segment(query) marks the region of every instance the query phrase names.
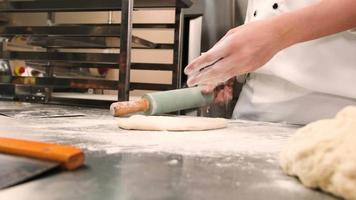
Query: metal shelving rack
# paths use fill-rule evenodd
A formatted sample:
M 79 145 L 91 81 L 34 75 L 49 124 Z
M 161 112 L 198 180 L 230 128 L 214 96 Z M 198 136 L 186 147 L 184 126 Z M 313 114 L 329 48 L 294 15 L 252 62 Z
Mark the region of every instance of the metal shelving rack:
M 0 13 L 28 12 L 32 13 L 41 12 L 48 13 L 48 19 L 52 18 L 54 12 L 109 11 L 121 11 L 121 24 L 79 24 L 44 26 L 22 26 L 0 25 L 0 37 L 10 38 L 19 35 L 32 37 L 32 41 L 28 44 L 45 48 L 45 52 L 13 51 L 7 49 L 7 42 L 0 43 L 0 59 L 8 61 L 13 60 L 22 60 L 46 67 L 45 77 L 28 77 L 0 75 L 0 87 L 13 88 L 14 99 L 47 103 L 58 103 L 82 105 L 105 106 L 109 105 L 113 101 L 102 100 L 55 98 L 50 94 L 53 89 L 67 88 L 86 89 L 106 89 L 118 91 L 118 101 L 129 100 L 129 90 L 139 89 L 146 90 L 168 90 L 180 87 L 181 65 L 180 61 L 181 47 L 181 9 L 192 6 L 191 0 L 15 0 L 0 0 Z M 61 78 L 53 76 L 53 67 L 90 68 L 111 68 L 120 70 L 119 81 L 79 78 Z M 175 8 L 175 24 L 132 24 L 132 14 L 135 8 Z M 144 49 L 173 49 L 173 64 L 159 64 L 131 63 L 131 48 Z M 134 83 L 130 81 L 130 69 L 157 70 L 167 70 L 172 71 L 172 84 Z M 174 29 L 174 44 L 157 44 L 132 35 L 132 28 L 169 28 Z M 120 49 L 120 53 L 71 53 L 56 51 L 62 48 L 73 49 L 78 48 L 82 49 L 89 48 L 103 49 L 108 48 L 115 48 Z M 118 42 L 109 46 L 103 41 L 105 37 L 119 38 Z

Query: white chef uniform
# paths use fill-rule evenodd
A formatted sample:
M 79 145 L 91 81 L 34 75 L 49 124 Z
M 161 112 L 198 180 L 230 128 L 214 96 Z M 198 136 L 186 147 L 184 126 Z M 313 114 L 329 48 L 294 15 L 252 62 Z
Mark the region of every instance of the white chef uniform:
M 318 119 L 331 117 L 339 110 L 345 106 L 350 105 L 356 105 L 356 34 L 350 30 L 326 37 L 311 41 L 298 44 L 281 51 L 265 65 L 261 68 L 249 75 L 241 93 L 239 100 L 235 108 L 233 117 L 245 119 L 276 122 L 284 122 L 296 124 L 304 124 Z M 320 0 L 249 0 L 246 23 L 266 18 L 296 9 L 304 7 L 319 1 Z

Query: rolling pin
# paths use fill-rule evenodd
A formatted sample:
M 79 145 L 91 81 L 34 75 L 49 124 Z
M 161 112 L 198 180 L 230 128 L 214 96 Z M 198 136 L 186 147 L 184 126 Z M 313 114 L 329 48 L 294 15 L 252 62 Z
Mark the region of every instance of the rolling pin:
M 6 138 L 0 138 L 0 153 L 3 153 L 13 155 L 21 156 L 43 160 L 56 162 L 60 164 L 64 168 L 68 170 L 74 170 L 82 166 L 84 162 L 84 153 L 79 149 L 75 147 L 56 144 L 52 144 L 48 143 L 25 140 Z
M 110 107 L 110 111 L 112 115 L 118 117 L 127 115 L 133 113 L 142 112 L 147 115 L 153 115 L 178 111 L 187 109 L 196 108 L 208 105 L 213 102 L 214 98 L 214 93 L 206 94 L 202 94 L 200 87 L 194 87 L 192 88 L 188 88 L 166 91 L 150 93 L 145 94 L 141 99 L 134 101 L 119 102 L 113 103 Z

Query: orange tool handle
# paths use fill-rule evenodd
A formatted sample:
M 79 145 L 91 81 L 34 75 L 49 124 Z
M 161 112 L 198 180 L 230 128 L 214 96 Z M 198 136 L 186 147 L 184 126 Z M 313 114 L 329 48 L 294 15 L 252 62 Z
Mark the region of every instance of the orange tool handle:
M 110 109 L 111 114 L 116 117 L 124 116 L 132 113 L 143 112 L 147 112 L 145 111 L 149 110 L 150 104 L 148 100 L 143 98 L 135 101 L 132 101 L 118 102 L 111 104 Z
M 34 158 L 42 160 L 52 161 L 60 163 L 65 169 L 70 170 L 74 170 L 82 166 L 84 162 L 85 158 L 84 153 L 78 148 L 70 146 L 66 146 L 57 144 L 51 144 L 42 142 L 38 142 L 25 140 L 5 138 L 0 138 L 0 153 L 3 153 L 15 155 L 27 157 Z

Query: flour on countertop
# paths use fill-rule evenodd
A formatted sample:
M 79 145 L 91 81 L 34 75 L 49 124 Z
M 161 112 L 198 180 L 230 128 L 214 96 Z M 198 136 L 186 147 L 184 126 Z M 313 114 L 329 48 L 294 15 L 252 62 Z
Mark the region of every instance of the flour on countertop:
M 233 191 L 243 194 L 247 191 L 257 194 L 262 191 L 268 191 L 283 199 L 290 197 L 297 199 L 334 199 L 311 190 L 307 190 L 294 179 L 283 174 L 278 166 L 277 155 L 289 136 L 293 134 L 298 127 L 279 124 L 244 121 L 229 121 L 228 128 L 224 129 L 208 131 L 179 132 L 141 131 L 132 131 L 122 130 L 117 127 L 117 119 L 110 116 L 109 112 L 104 110 L 57 106 L 49 106 L 33 104 L 19 104 L 27 110 L 31 110 L 35 107 L 46 111 L 60 108 L 61 109 L 72 111 L 68 114 L 83 112 L 84 116 L 65 118 L 39 118 L 32 113 L 21 113 L 12 118 L 0 116 L 0 135 L 6 137 L 25 138 L 74 145 L 84 149 L 89 159 L 102 156 L 106 159 L 117 159 L 124 155 L 134 155 L 134 158 L 162 154 L 164 161 L 163 165 L 169 169 L 182 169 L 182 173 L 179 180 L 191 182 L 197 179 L 188 169 L 194 166 L 209 168 L 209 176 L 205 179 L 217 184 L 231 181 Z M 3 102 L 0 109 L 7 110 L 12 107 L 17 109 L 17 104 Z M 122 171 L 123 165 L 114 163 L 114 167 Z M 261 195 L 259 199 L 267 198 Z M 109 156 L 104 154 L 115 154 Z M 93 164 L 92 168 L 97 167 Z
M 25 125 L 18 128 L 29 130 L 29 137 L 45 138 L 47 141 L 68 140 L 63 142 L 75 145 L 91 151 L 103 151 L 109 154 L 114 154 L 120 152 L 163 152 L 180 154 L 185 155 L 202 155 L 206 156 L 233 155 L 237 156 L 246 154 L 251 155 L 262 155 L 270 162 L 272 162 L 289 135 L 295 131 L 296 127 L 275 124 L 244 121 L 230 121 L 227 129 L 207 131 L 179 132 L 155 131 L 128 131 L 117 128 L 117 119 L 110 116 L 103 115 L 92 118 L 87 117 L 40 119 L 27 119 Z

